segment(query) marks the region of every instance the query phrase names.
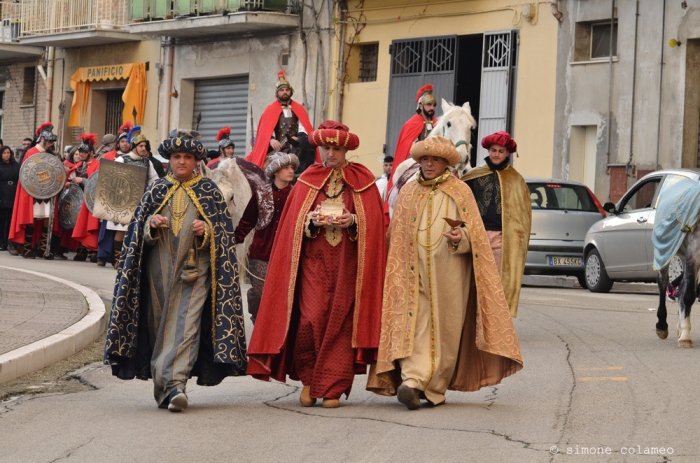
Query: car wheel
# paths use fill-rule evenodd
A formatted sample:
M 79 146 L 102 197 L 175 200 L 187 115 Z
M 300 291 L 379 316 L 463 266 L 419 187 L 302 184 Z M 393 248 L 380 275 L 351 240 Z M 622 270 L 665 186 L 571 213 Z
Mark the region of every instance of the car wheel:
M 613 281 L 608 276 L 603 262 L 597 250 L 596 249 L 592 249 L 586 258 L 585 267 L 585 278 L 588 289 L 592 292 L 605 293 L 609 292 L 613 285 Z
M 585 272 L 584 274 L 580 274 L 576 276 L 579 284 L 583 289 L 587 289 L 588 287 L 586 279 Z

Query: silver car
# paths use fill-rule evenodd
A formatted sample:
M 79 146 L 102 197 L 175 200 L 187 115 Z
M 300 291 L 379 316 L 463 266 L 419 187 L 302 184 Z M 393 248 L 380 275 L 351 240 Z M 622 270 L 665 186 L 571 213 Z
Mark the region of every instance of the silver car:
M 525 178 L 530 194 L 532 210 L 532 227 L 525 267 L 525 274 L 534 275 L 561 275 L 577 277 L 581 285 L 585 288 L 585 272 L 583 254 L 585 233 L 591 225 L 606 216 L 600 203 L 591 190 L 581 183 L 570 181 L 547 179 Z
M 610 216 L 592 225 L 586 234 L 584 252 L 586 285 L 591 292 L 609 292 L 615 281 L 656 282 L 658 273 L 652 269 L 654 250 L 651 240 L 658 198 L 672 185 L 681 180 L 689 178 L 697 181 L 700 177 L 700 169 L 673 169 L 652 172 L 635 183 L 616 204 L 607 203 L 602 207 Z M 671 274 L 677 274 L 680 269 L 674 268 L 681 264 L 677 259 L 672 262 Z

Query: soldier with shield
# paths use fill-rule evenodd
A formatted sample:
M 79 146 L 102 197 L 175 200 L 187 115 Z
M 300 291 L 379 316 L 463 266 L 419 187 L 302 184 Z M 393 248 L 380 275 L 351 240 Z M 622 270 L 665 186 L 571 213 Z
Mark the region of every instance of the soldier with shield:
M 37 255 L 33 246 L 38 243 L 38 254 L 48 260 L 53 260 L 53 255 L 49 252 L 48 245 L 52 231 L 55 200 L 55 196 L 62 190 L 66 179 L 66 172 L 62 163 L 53 153 L 57 136 L 52 132 L 53 126 L 50 122 L 46 122 L 36 129 L 37 142 L 35 146 L 29 149 L 25 154 L 20 172 L 19 184 L 13 210 L 13 214 L 9 237 L 10 241 L 24 245 L 22 257 L 35 259 Z
M 75 231 L 84 196 L 83 191 L 88 177 L 97 170 L 98 163 L 95 158 L 95 147 L 97 140 L 97 134 L 81 134 L 81 142 L 74 157 L 76 164 L 75 168 L 69 173 L 68 178 L 70 185 L 61 195 L 59 206 L 59 223 L 67 232 L 62 239 L 61 245 L 72 248 L 77 246 L 75 261 L 85 261 L 88 257 L 92 262 L 96 262 L 96 250 L 87 248 L 75 235 Z

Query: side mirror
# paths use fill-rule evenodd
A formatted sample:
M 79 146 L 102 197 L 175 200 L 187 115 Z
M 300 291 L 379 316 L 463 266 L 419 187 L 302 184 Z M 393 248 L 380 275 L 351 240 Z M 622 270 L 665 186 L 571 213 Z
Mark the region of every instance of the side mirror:
M 616 207 L 614 203 L 610 202 L 606 202 L 603 206 L 603 209 L 606 213 L 611 214 L 616 214 Z

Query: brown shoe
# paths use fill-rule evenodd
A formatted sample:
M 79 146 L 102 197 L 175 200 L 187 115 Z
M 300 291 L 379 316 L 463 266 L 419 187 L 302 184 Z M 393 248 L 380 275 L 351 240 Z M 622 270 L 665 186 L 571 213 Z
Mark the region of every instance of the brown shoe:
M 302 406 L 306 407 L 310 407 L 316 404 L 316 399 L 311 397 L 310 394 L 310 386 L 303 386 L 300 396 L 300 402 Z
M 399 401 L 403 404 L 410 410 L 414 410 L 419 409 L 421 405 L 419 397 L 417 391 L 405 384 L 401 384 L 397 391 L 397 397 Z
M 336 408 L 340 407 L 340 403 L 339 399 L 332 399 L 324 398 L 323 401 L 323 405 L 322 403 L 323 408 Z

